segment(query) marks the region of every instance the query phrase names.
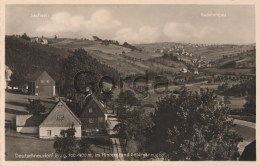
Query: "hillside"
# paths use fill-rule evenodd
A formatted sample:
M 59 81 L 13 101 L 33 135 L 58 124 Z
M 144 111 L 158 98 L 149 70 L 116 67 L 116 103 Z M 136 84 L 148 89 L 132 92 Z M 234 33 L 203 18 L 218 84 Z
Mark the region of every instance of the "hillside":
M 182 43 L 168 42 L 165 42 L 161 43 L 142 44 L 138 44 L 135 46 L 142 48 L 144 51 L 154 53 L 156 52 L 161 54 L 165 53 L 169 53 L 177 51 L 183 51 L 186 53 L 192 54 L 194 56 L 204 56 L 208 59 L 211 60 L 215 60 L 221 58 L 225 55 L 235 54 L 249 50 L 255 49 L 255 45 L 214 45 L 198 44 Z
M 255 49 L 255 45 L 216 45 L 194 44 L 187 44 L 171 42 L 144 44 L 138 44 L 134 45 L 138 50 L 127 48 L 120 44 L 108 43 L 104 44 L 104 40 L 100 39 L 100 41 L 84 39 L 61 39 L 51 42 L 53 47 L 61 48 L 69 50 L 74 50 L 78 48 L 82 48 L 90 52 L 93 57 L 98 59 L 103 64 L 105 64 L 119 71 L 122 76 L 140 74 L 144 74 L 147 69 L 155 73 L 162 73 L 171 79 L 173 73 L 179 73 L 182 68 L 203 68 L 202 72 L 213 71 L 213 73 L 221 73 L 225 74 L 226 71 L 221 71 L 228 67 L 237 70 L 237 73 L 252 74 L 252 69 L 256 65 L 251 61 L 254 61 L 255 53 L 250 53 L 250 50 Z M 175 59 L 164 57 L 164 54 L 177 57 Z M 244 67 L 246 63 L 250 63 L 250 69 Z M 246 56 L 246 52 L 253 55 L 249 56 Z M 234 62 L 237 65 L 232 66 Z
M 61 65 L 62 59 L 66 58 L 69 54 L 68 52 L 62 49 L 51 47 L 51 46 L 34 43 L 32 43 L 26 40 L 12 36 L 6 36 L 6 49 L 5 47 L 6 53 L 6 64 L 14 73 L 18 73 L 25 76 L 27 78 L 29 78 L 31 74 L 32 75 L 38 71 L 41 71 L 46 70 L 55 80 L 59 80 L 59 74 L 61 70 Z
M 82 48 L 86 50 L 87 51 L 99 50 L 105 53 L 110 54 L 120 54 L 124 51 L 125 52 L 130 52 L 130 50 L 131 49 L 120 46 L 112 44 L 106 45 L 104 43 L 103 45 L 101 41 L 97 41 L 85 39 L 80 39 L 82 40 L 76 39 L 71 39 L 63 38 L 65 39 L 52 40 L 50 45 L 54 47 L 67 49 L 68 50 L 73 50 L 78 48 Z
M 62 48 L 56 48 L 51 45 L 44 45 L 30 42 L 21 38 L 12 36 L 6 36 L 6 61 L 5 63 L 13 72 L 19 85 L 16 86 L 22 86 L 31 79 L 29 78 L 39 71 L 46 71 L 55 79 L 56 83 L 57 90 L 65 87 L 63 87 L 69 79 L 72 83 L 76 73 L 82 70 L 90 70 L 100 75 L 119 76 L 117 71 L 110 67 L 101 63 L 97 58 L 93 58 L 91 51 L 86 52 L 85 50 L 76 49 L 73 51 L 69 51 Z M 74 88 L 71 83 L 67 88 Z
M 121 45 L 109 44 L 104 44 L 100 41 L 89 40 L 69 39 L 59 39 L 59 40 L 52 42 L 51 46 L 68 50 L 74 50 L 78 48 L 82 48 L 91 53 L 90 55 L 97 59 L 102 63 L 114 68 L 123 76 L 135 74 L 144 74 L 146 70 L 151 70 L 157 73 L 161 72 L 162 74 L 164 71 L 171 72 L 176 72 L 180 70 L 170 66 L 166 66 L 160 63 L 155 63 L 151 61 L 146 61 L 156 57 L 160 57 L 161 55 L 157 53 L 152 53 L 148 51 L 140 51 L 127 48 Z M 141 47 L 136 47 L 139 48 Z

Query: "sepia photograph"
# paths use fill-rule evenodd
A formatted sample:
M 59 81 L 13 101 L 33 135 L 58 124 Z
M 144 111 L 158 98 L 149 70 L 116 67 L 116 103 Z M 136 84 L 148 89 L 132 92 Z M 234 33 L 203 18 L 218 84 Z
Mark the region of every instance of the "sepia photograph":
M 2 133 L 4 138 L 2 142 L 4 149 L 2 160 L 9 161 L 78 161 L 79 165 L 83 161 L 237 161 L 249 161 L 253 164 L 257 161 L 256 126 L 256 46 L 256 6 L 252 4 L 67 4 L 42 4 L 4 4 L 4 32 L 2 36 L 4 51 L 3 63 L 5 72 L 1 91 L 4 99 L 2 114 L 4 121 Z

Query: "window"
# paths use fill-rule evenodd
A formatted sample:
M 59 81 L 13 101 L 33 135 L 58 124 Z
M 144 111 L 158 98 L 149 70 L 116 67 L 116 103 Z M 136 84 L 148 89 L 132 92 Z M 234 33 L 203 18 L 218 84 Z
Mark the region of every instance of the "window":
M 41 83 L 44 83 L 44 80 L 41 80 Z
M 51 130 L 47 130 L 47 136 L 51 136 Z
M 89 113 L 92 113 L 92 108 L 89 108 Z
M 49 83 L 49 80 L 46 80 L 46 83 Z
M 56 115 L 56 120 L 63 120 L 64 119 L 64 115 Z
M 89 118 L 89 123 L 94 123 L 94 119 L 93 118 Z
M 36 88 L 39 88 L 39 86 L 36 86 Z

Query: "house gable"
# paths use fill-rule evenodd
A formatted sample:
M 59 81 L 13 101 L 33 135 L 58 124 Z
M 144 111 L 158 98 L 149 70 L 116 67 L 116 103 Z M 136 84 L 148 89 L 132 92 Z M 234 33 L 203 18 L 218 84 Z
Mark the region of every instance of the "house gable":
M 91 98 L 87 105 L 83 107 L 83 108 L 80 118 L 84 118 L 97 117 L 105 117 L 105 111 L 104 109 L 97 99 L 93 96 L 91 96 Z
M 39 127 L 72 127 L 73 124 L 75 126 L 73 127 L 81 126 L 81 122 L 80 121 L 68 107 L 61 99 L 50 112 L 45 119 L 40 125 Z
M 35 81 L 37 85 L 48 86 L 55 86 L 55 82 L 53 78 L 45 71 L 43 72 L 37 77 Z

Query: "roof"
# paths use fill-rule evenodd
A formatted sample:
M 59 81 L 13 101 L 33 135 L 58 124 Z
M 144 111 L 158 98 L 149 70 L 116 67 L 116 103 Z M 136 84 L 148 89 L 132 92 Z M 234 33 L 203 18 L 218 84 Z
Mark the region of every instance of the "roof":
M 41 74 L 43 73 L 42 71 L 39 71 L 31 75 L 29 79 L 30 81 L 36 81 L 38 77 L 39 78 Z M 44 72 L 46 72 L 44 71 Z
M 48 77 L 53 78 L 45 71 L 39 71 L 37 72 L 32 75 L 31 76 L 29 79 L 29 81 L 36 81 L 40 76 L 44 74 L 50 76 Z
M 103 106 L 102 105 L 100 101 L 98 101 L 98 99 L 93 95 L 91 95 L 91 96 L 93 100 L 94 102 L 95 100 L 95 102 L 102 112 L 105 114 L 107 113 Z
M 63 100 L 60 100 L 56 105 L 60 102 L 66 107 L 69 112 L 70 113 L 71 113 L 74 118 L 81 124 L 81 122 L 77 117 L 70 109 Z
M 80 118 L 87 117 L 97 117 L 102 115 L 103 117 L 105 113 L 106 115 L 107 113 L 103 106 L 102 105 L 94 95 L 92 94 L 90 97 L 89 101 L 84 105 L 81 113 Z M 93 108 L 97 108 L 99 109 L 95 109 L 99 111 L 97 111 L 94 113 L 89 113 L 89 109 L 90 107 Z
M 66 109 L 70 116 L 71 115 L 75 120 L 76 123 L 77 121 L 80 126 L 81 124 L 81 122 L 76 116 L 70 109 L 66 104 L 64 101 L 60 100 L 55 104 L 55 105 L 52 110 L 48 113 L 46 117 L 40 124 L 40 126 L 46 126 L 55 127 L 59 126 L 59 127 L 63 125 L 67 122 L 70 123 L 70 120 L 66 119 L 68 121 L 64 122 L 65 121 L 61 122 L 53 119 L 56 119 L 51 116 L 53 116 L 52 114 L 56 115 L 55 114 L 55 112 L 58 104 L 61 103 Z M 48 120 L 50 121 L 45 121 Z M 50 123 L 51 121 L 51 125 Z
M 28 115 L 17 115 L 16 118 L 16 126 L 19 127 L 28 127 L 39 126 L 41 122 L 45 119 L 46 115 L 36 115 L 30 114 Z

